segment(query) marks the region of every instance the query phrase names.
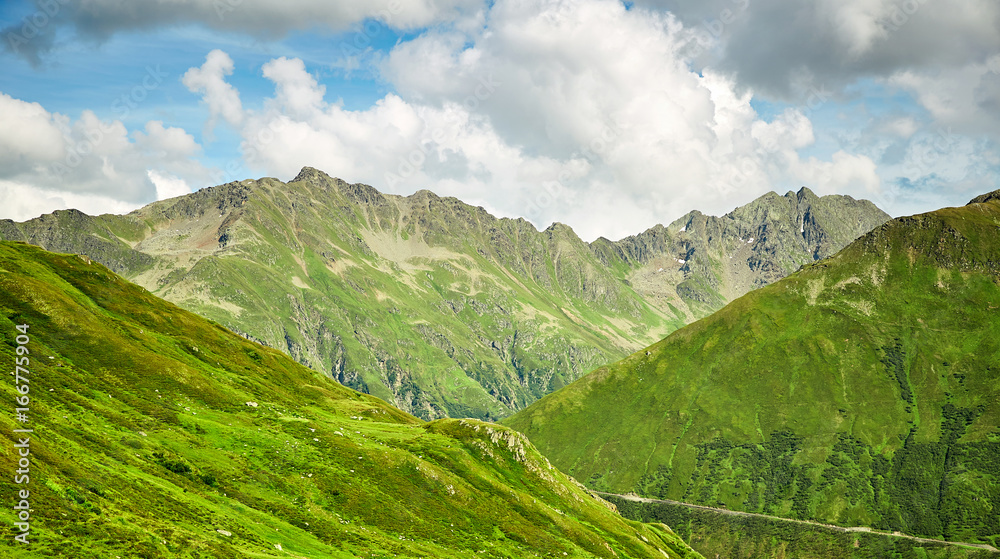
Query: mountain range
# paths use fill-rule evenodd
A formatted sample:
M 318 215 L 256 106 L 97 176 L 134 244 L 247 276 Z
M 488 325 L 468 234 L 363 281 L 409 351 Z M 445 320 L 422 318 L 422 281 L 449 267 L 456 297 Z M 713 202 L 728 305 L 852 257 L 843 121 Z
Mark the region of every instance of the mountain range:
M 0 556 L 30 559 L 36 557 L 367 557 L 509 558 L 513 557 L 700 558 L 666 526 L 628 521 L 549 464 L 519 432 L 477 420 L 441 419 L 427 423 L 296 363 L 281 352 L 257 344 L 152 295 L 86 257 L 51 253 L 23 243 L 0 242 L 0 361 L 19 374 L 0 386 L 0 396 L 20 413 L 0 413 L 0 427 L 17 440 L 0 448 L 3 494 L 11 500 L 0 511 L 9 534 L 0 543 Z
M 772 192 L 719 218 L 692 212 L 676 221 L 618 241 L 583 242 L 568 226 L 556 223 L 541 232 L 524 219 L 495 218 L 484 209 L 422 191 L 407 197 L 383 194 L 368 185 L 346 183 L 307 166 L 288 184 L 272 178 L 234 182 L 152 204 L 126 215 L 89 216 L 75 210 L 59 211 L 26 222 L 0 221 L 0 238 L 28 242 L 56 251 L 84 254 L 159 296 L 221 324 L 247 338 L 284 351 L 295 360 L 354 389 L 379 397 L 421 418 L 470 417 L 491 420 L 509 415 L 598 367 L 621 358 L 718 309 L 730 301 L 832 253 L 890 218 L 871 203 L 842 196 L 818 197 L 806 188 L 780 196 Z
M 895 219 L 875 228 L 831 257 L 807 265 L 783 279 L 743 295 L 715 313 L 618 362 L 599 369 L 503 421 L 522 432 L 559 468 L 599 489 L 847 526 L 865 526 L 929 537 L 1000 545 L 1000 348 L 1000 190 L 977 198 L 965 206 Z

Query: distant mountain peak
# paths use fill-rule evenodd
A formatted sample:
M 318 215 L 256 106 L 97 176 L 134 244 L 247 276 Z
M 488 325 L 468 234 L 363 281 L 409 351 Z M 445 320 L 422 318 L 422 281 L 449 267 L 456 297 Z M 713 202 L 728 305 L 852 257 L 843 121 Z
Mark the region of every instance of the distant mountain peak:
M 317 178 L 329 180 L 340 180 L 332 177 L 323 171 L 309 166 L 304 166 L 295 177 L 290 182 L 310 181 Z
M 542 231 L 523 218 L 497 218 L 484 209 L 424 189 L 407 196 L 386 194 L 364 183 L 349 183 L 307 165 L 288 184 L 273 178 L 235 181 L 154 203 L 125 216 L 92 217 L 69 210 L 20 224 L 0 221 L 0 237 L 88 255 L 148 289 L 265 344 L 285 350 L 296 359 L 357 389 L 371 392 L 425 418 L 447 415 L 497 418 L 515 410 L 597 366 L 650 343 L 695 318 L 709 314 L 733 298 L 831 253 L 887 218 L 870 203 L 835 196 L 819 198 L 807 190 L 783 196 L 772 192 L 720 219 L 695 210 L 667 226 L 661 225 L 615 243 L 603 238 L 585 244 L 568 224 L 554 222 Z
M 819 197 L 811 190 L 808 187 L 802 186 L 796 194 L 795 194 L 800 201 L 803 199 L 808 198 L 818 199 Z
M 980 195 L 970 201 L 967 205 L 979 203 L 984 203 L 992 201 L 1000 201 L 1000 189 L 991 192 Z

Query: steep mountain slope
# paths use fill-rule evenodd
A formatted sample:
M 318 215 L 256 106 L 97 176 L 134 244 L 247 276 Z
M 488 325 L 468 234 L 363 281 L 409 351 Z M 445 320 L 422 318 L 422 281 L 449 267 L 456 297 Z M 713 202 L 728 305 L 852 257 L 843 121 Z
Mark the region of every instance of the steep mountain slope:
M 506 416 L 598 366 L 623 357 L 749 290 L 839 247 L 888 217 L 869 203 L 838 197 L 817 198 L 809 192 L 767 196 L 720 219 L 691 214 L 686 232 L 677 224 L 615 243 L 601 240 L 589 245 L 560 223 L 540 232 L 525 220 L 497 219 L 482 209 L 423 191 L 408 197 L 384 195 L 369 186 L 346 183 L 307 167 L 289 184 L 272 179 L 231 183 L 151 205 L 124 216 L 87 216 L 79 212 L 62 211 L 20 224 L 0 221 L 0 237 L 31 242 L 50 249 L 85 254 L 163 297 L 264 344 L 288 352 L 294 359 L 351 387 L 378 396 L 425 419 L 445 416 L 491 418 Z M 667 263 L 676 254 L 687 263 Z
M 741 297 L 718 312 L 613 365 L 601 368 L 504 421 L 521 431 L 559 467 L 593 486 L 746 511 L 897 530 L 916 535 L 1000 544 L 1000 338 L 1000 190 L 965 206 L 894 220 L 875 229 L 830 258 L 808 266 L 782 280 Z
M 518 433 L 479 421 L 446 419 L 426 423 L 299 365 L 280 352 L 257 345 L 159 299 L 82 257 L 52 254 L 22 243 L 0 242 L 0 359 L 8 369 L 25 368 L 0 387 L 3 401 L 26 408 L 19 423 L 13 413 L 0 414 L 0 426 L 13 440 L 0 449 L 3 494 L 12 499 L 18 490 L 26 490 L 30 547 L 6 536 L 0 546 L 3 557 L 566 557 L 697 557 L 667 527 L 626 521 L 554 468 Z M 0 512 L 4 525 L 15 526 L 14 499 Z M 31 465 L 18 464 L 26 447 Z M 20 467 L 29 479 L 14 481 Z
M 747 292 L 778 280 L 804 265 L 833 254 L 855 239 L 889 220 L 889 216 L 867 201 L 836 195 L 819 197 L 804 186 L 798 193 L 788 192 L 783 197 L 772 192 L 721 217 L 707 216 L 696 210 L 667 226 L 657 226 L 640 234 L 614 243 L 602 238 L 592 243 L 592 249 L 604 263 L 626 271 L 626 277 L 637 292 L 658 306 L 677 309 L 690 319 L 706 316 Z

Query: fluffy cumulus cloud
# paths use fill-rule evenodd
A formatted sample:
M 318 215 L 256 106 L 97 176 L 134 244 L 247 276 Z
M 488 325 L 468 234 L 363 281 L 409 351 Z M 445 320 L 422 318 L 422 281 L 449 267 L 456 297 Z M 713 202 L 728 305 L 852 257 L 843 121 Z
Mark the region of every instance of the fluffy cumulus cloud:
M 425 188 L 481 205 L 500 215 L 527 217 L 542 228 L 554 220 L 570 223 L 586 240 L 601 235 L 615 238 L 676 218 L 692 209 L 719 214 L 767 192 L 808 186 L 821 194 L 838 193 L 873 199 L 894 215 L 956 202 L 953 196 L 996 188 L 1000 118 L 1000 5 L 992 0 L 822 0 L 807 3 L 779 0 L 709 0 L 705 2 L 588 0 L 385 0 L 379 1 L 143 0 L 124 10 L 113 0 L 60 4 L 52 29 L 71 24 L 81 35 L 104 39 L 118 31 L 188 23 L 272 38 L 299 29 L 340 30 L 376 18 L 396 29 L 414 29 L 388 50 L 368 50 L 349 61 L 339 59 L 352 54 L 331 46 L 329 67 L 317 66 L 316 57 L 277 56 L 261 65 L 259 78 L 273 83 L 273 95 L 248 99 L 231 82 L 237 65 L 224 50 L 213 50 L 180 80 L 206 110 L 206 138 L 221 126 L 241 137 L 241 154 L 210 174 L 198 162 L 201 147 L 188 132 L 154 120 L 129 134 L 120 122 L 103 123 L 86 111 L 77 120 L 10 97 L 0 97 L 0 181 L 58 192 L 105 196 L 131 203 L 184 194 L 190 184 L 220 183 L 264 174 L 289 179 L 305 164 L 400 195 Z M 388 92 L 366 105 L 346 107 L 328 70 L 348 70 L 366 64 Z M 881 107 L 854 102 L 874 89 Z M 903 100 L 902 109 L 885 109 L 887 100 Z
M 201 93 L 209 109 L 210 117 L 206 127 L 209 131 L 213 128 L 220 117 L 232 125 L 238 125 L 243 117 L 243 109 L 239 95 L 235 88 L 225 81 L 225 77 L 231 75 L 234 69 L 234 62 L 227 53 L 217 49 L 212 51 L 207 55 L 205 63 L 200 68 L 191 68 L 184 74 L 181 80 L 186 87 L 193 92 Z
M 150 172 L 167 173 L 176 181 L 184 181 L 183 177 L 207 177 L 207 171 L 193 158 L 201 151 L 191 134 L 158 121 L 148 122 L 144 130 L 129 134 L 121 121 L 101 121 L 92 111 L 85 111 L 75 120 L 65 115 L 50 112 L 37 103 L 31 103 L 0 93 L 0 184 L 4 193 L 0 198 L 16 201 L 4 208 L 4 217 L 26 219 L 56 208 L 78 207 L 99 213 L 122 211 L 156 199 L 160 186 L 150 178 Z M 175 181 L 170 192 L 180 191 Z
M 348 110 L 327 99 L 325 90 L 298 59 L 277 58 L 264 65 L 263 76 L 274 82 L 275 94 L 260 110 L 246 111 L 241 129 L 248 164 L 267 173 L 289 177 L 305 164 L 401 194 L 425 188 L 483 205 L 502 215 L 526 216 L 542 227 L 555 220 L 568 221 L 587 239 L 602 235 L 617 237 L 675 218 L 695 207 L 710 212 L 724 212 L 777 186 L 794 188 L 806 182 L 820 191 L 872 194 L 881 186 L 872 162 L 862 155 L 841 153 L 830 159 L 800 159 L 797 151 L 815 141 L 810 120 L 801 110 L 790 110 L 770 121 L 762 120 L 750 104 L 751 95 L 719 72 L 692 72 L 684 53 L 691 32 L 669 14 L 623 6 L 611 0 L 573 0 L 561 2 L 505 1 L 494 4 L 486 25 L 472 30 L 444 25 L 396 46 L 382 62 L 382 75 L 396 90 L 365 110 Z M 212 93 L 194 87 L 212 107 Z

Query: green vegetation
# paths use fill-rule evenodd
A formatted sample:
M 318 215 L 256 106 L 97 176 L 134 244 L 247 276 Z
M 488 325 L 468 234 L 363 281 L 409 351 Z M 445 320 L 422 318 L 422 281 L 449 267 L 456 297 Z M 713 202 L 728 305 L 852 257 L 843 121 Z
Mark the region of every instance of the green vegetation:
M 780 281 L 743 296 L 720 311 L 615 364 L 597 370 L 503 422 L 523 432 L 558 467 L 600 489 L 620 493 L 632 490 L 647 496 L 849 526 L 865 526 L 929 537 L 1000 545 L 1000 385 L 997 381 L 1000 341 L 1000 194 L 979 203 L 895 220 L 872 231 L 831 258 L 814 263 Z
M 0 555 L 9 557 L 536 557 L 699 557 L 665 526 L 625 520 L 553 467 L 516 431 L 475 420 L 444 419 L 426 423 L 292 361 L 285 354 L 256 344 L 156 297 L 82 257 L 52 254 L 27 244 L 2 242 L 0 246 L 0 359 L 10 371 L 17 356 L 17 325 L 27 325 L 30 391 L 26 423 L 16 423 L 13 413 L 16 392 L 12 381 L 0 386 L 0 399 L 11 407 L 0 416 L 0 429 L 14 438 L 13 429 L 30 427 L 30 483 L 14 484 L 18 455 L 12 441 L 0 447 L 3 505 L 0 522 L 11 528 L 15 490 L 30 489 L 31 547 L 14 542 L 10 528 L 0 546 Z
M 524 219 L 497 219 L 482 209 L 423 191 L 407 197 L 384 195 L 369 186 L 346 183 L 307 167 L 288 185 L 271 178 L 230 183 L 150 205 L 125 216 L 90 216 L 65 210 L 23 223 L 0 221 L 0 238 L 32 242 L 51 250 L 85 254 L 160 296 L 261 343 L 282 350 L 297 361 L 352 388 L 377 396 L 420 418 L 465 417 L 492 419 L 506 416 L 601 365 L 617 360 L 754 288 L 779 278 L 817 256 L 826 256 L 889 217 L 869 203 L 844 197 L 817 197 L 807 190 L 780 196 L 772 193 L 722 218 L 691 214 L 679 222 L 615 242 L 602 239 L 586 244 L 568 227 L 557 223 L 541 232 Z
M 731 515 L 662 502 L 642 502 L 610 496 L 608 500 L 616 505 L 623 515 L 636 520 L 665 523 L 673 527 L 679 536 L 706 557 L 724 557 L 728 559 L 778 559 L 788 557 L 803 559 L 987 559 L 998 557 L 995 553 L 981 549 L 939 543 L 925 542 L 869 531 L 846 531 L 776 519 Z

